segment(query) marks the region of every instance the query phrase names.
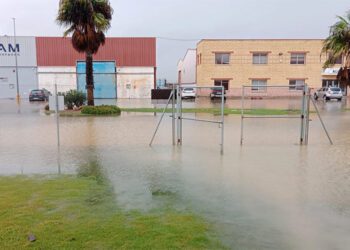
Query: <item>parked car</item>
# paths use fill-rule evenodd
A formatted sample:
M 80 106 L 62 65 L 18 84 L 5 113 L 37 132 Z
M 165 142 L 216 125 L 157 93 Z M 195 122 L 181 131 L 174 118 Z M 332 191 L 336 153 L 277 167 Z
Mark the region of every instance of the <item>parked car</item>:
M 31 90 L 29 97 L 29 101 L 31 102 L 34 101 L 48 101 L 51 94 L 48 90 L 44 89 L 34 89 L 36 90 Z
M 326 101 L 333 99 L 338 99 L 336 100 L 341 101 L 343 96 L 342 90 L 338 87 L 325 87 L 318 89 L 314 94 L 314 99 L 317 100 L 320 98 L 322 98 Z
M 195 89 L 190 87 L 185 87 L 187 88 L 183 88 L 182 93 L 182 98 L 196 98 L 196 93 Z
M 213 88 L 210 95 L 211 100 L 213 100 L 217 98 L 220 98 L 221 99 L 223 94 L 224 94 L 224 100 L 226 100 L 226 92 L 224 89 L 224 93 L 221 92 L 223 92 L 222 89 L 214 88 Z

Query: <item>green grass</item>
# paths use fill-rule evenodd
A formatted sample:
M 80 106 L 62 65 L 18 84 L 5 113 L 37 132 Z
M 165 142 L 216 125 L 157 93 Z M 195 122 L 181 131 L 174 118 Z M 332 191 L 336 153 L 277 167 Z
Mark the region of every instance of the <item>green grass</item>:
M 217 249 L 224 248 L 212 236 L 210 232 L 210 226 L 200 218 L 191 214 L 179 213 L 169 208 L 144 214 L 140 212 L 123 212 L 116 206 L 114 192 L 104 180 L 91 177 L 82 177 L 91 173 L 84 173 L 77 177 L 70 176 L 52 177 L 45 176 L 27 177 L 0 177 L 0 249 L 21 249 L 25 248 L 38 249 Z M 27 238 L 31 234 L 36 236 L 36 242 L 29 242 Z
M 301 110 L 295 110 L 273 109 L 245 109 L 243 114 L 250 115 L 284 115 L 299 114 Z M 203 113 L 207 114 L 220 115 L 221 113 L 221 109 L 217 108 L 183 108 L 183 113 Z M 121 108 L 122 113 L 123 112 L 148 113 L 159 113 L 163 112 L 163 109 L 159 108 Z M 237 109 L 225 108 L 224 110 L 224 114 L 227 115 L 236 115 L 241 114 L 241 110 Z M 166 110 L 167 114 L 172 112 L 171 108 Z

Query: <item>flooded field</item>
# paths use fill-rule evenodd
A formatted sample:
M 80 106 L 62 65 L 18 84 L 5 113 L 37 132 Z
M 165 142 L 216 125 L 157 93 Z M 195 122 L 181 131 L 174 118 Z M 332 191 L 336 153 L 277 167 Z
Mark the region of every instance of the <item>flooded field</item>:
M 149 114 L 123 114 L 119 117 L 60 117 L 61 147 L 58 151 L 56 144 L 56 121 L 54 116 L 43 114 L 43 104 L 23 102 L 19 113 L 14 101 L 0 101 L 0 175 L 27 174 L 75 173 L 78 167 L 87 162 L 99 162 L 114 187 L 118 203 L 126 210 L 148 210 L 162 206 L 173 205 L 176 209 L 194 211 L 213 224 L 221 240 L 228 246 L 235 249 L 348 249 L 350 245 L 350 112 L 345 111 L 350 100 L 342 102 L 318 103 L 323 118 L 335 144 L 330 146 L 316 115 L 311 114 L 309 146 L 299 146 L 300 119 L 282 119 L 274 120 L 262 119 L 245 121 L 245 144 L 240 147 L 240 117 L 235 115 L 225 117 L 225 154 L 220 156 L 220 130 L 217 125 L 184 121 L 182 147 L 173 147 L 171 139 L 171 120 L 168 116 L 162 123 L 152 148 L 148 144 L 160 116 Z M 298 109 L 301 101 L 276 99 L 267 101 L 247 101 L 247 108 L 275 108 Z M 123 107 L 154 107 L 150 101 L 121 100 L 117 104 Z M 185 107 L 210 107 L 219 105 L 201 99 L 195 102 L 185 102 Z M 214 116 L 203 114 L 186 114 L 186 116 L 207 119 L 220 119 Z M 240 100 L 228 100 L 225 106 L 239 109 Z

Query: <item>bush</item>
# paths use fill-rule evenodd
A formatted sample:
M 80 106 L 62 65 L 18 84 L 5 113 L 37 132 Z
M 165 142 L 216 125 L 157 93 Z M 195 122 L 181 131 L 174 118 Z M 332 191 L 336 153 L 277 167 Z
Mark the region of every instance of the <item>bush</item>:
M 66 105 L 68 109 L 73 109 L 74 106 L 79 107 L 83 106 L 83 105 L 86 100 L 86 96 L 83 92 L 76 90 L 71 90 L 63 94 L 65 101 L 65 105 Z
M 81 111 L 82 114 L 99 115 L 116 115 L 121 113 L 121 111 L 119 107 L 110 105 L 104 105 L 100 106 L 84 106 Z

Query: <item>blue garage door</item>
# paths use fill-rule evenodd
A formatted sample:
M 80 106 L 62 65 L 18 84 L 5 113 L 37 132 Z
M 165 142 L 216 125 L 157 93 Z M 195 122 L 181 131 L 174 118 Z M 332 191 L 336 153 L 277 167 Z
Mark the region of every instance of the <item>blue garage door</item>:
M 94 98 L 99 99 L 113 99 L 117 98 L 116 79 L 116 69 L 115 62 L 93 62 L 94 82 Z M 86 62 L 77 62 L 78 84 L 78 90 L 82 91 L 86 93 Z

